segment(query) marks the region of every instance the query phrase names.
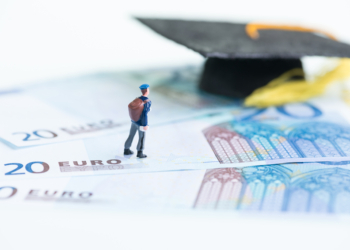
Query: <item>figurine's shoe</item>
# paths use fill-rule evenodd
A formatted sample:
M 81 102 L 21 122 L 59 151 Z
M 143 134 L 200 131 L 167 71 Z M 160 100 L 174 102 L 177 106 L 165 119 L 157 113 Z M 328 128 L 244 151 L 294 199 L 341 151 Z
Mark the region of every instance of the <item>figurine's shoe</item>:
M 124 155 L 131 155 L 135 153 L 129 149 L 124 149 Z
M 137 156 L 139 158 L 145 158 L 148 156 L 144 154 L 143 153 L 142 151 L 138 151 Z

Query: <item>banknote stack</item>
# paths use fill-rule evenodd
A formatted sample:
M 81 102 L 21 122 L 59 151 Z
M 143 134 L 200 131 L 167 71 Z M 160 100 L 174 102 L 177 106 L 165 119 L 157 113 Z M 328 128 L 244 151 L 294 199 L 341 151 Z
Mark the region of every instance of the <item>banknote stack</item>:
M 89 208 L 144 210 L 204 210 L 251 211 L 350 213 L 350 112 L 346 97 L 327 95 L 311 99 L 304 103 L 297 103 L 261 109 L 244 107 L 241 100 L 209 94 L 198 90 L 197 83 L 201 68 L 197 65 L 141 71 L 98 74 L 34 84 L 23 88 L 0 92 L 0 136 L 1 140 L 0 149 L 0 202 L 2 207 L 6 207 Z M 136 97 L 140 96 L 139 85 L 149 83 L 152 109 L 149 115 L 150 128 L 147 132 L 145 152 L 149 157 L 142 159 L 136 158 L 135 154 L 129 157 L 123 155 L 124 145 L 131 125 L 127 105 Z M 131 149 L 136 149 L 136 139 Z

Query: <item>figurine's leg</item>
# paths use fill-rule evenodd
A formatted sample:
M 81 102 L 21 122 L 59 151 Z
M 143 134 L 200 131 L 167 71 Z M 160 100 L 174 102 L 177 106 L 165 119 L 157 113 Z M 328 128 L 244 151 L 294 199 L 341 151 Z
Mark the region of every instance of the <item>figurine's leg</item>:
M 138 129 L 139 136 L 139 140 L 137 145 L 137 149 L 138 151 L 142 151 L 144 150 L 144 146 L 145 142 L 146 132 L 141 131 Z
M 148 156 L 144 154 L 143 155 L 144 145 L 145 147 L 145 142 L 146 132 L 145 132 L 138 130 L 139 135 L 139 139 L 137 147 L 138 152 L 137 155 L 138 158 L 145 158 Z
M 129 136 L 126 141 L 124 147 L 125 150 L 129 150 L 131 146 L 132 142 L 137 130 L 138 130 L 138 126 L 136 124 L 132 123 L 131 126 Z

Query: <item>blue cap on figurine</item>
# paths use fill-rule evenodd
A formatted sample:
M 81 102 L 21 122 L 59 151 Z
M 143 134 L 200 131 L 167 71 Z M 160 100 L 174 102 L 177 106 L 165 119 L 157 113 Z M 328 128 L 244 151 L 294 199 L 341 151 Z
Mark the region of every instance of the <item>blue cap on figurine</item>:
M 149 87 L 149 85 L 147 84 L 143 84 L 139 87 L 142 91 L 144 89 L 148 89 Z

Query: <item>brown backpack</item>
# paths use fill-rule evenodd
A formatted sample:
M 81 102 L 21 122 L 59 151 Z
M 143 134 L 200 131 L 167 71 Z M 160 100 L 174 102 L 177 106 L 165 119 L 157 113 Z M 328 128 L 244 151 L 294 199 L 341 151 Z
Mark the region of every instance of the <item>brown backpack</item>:
M 140 119 L 142 113 L 144 108 L 144 104 L 148 102 L 150 100 L 147 100 L 143 101 L 142 99 L 138 98 L 134 99 L 128 106 L 130 119 L 136 122 Z

